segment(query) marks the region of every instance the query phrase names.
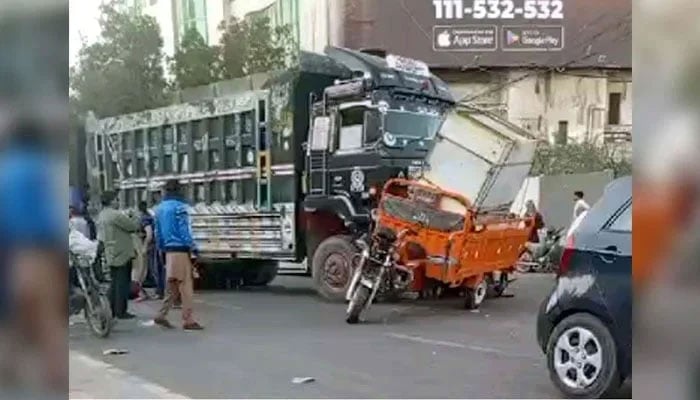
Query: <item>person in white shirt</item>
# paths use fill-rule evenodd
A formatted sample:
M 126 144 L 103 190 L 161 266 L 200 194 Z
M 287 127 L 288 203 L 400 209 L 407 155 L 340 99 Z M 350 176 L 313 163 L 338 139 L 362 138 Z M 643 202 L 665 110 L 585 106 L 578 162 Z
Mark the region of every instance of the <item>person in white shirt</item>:
M 575 202 L 573 212 L 573 219 L 574 221 L 584 212 L 589 210 L 590 208 L 589 204 L 584 200 L 584 193 L 581 191 L 574 191 L 574 198 Z
M 81 233 L 81 234 L 87 238 L 90 238 L 90 229 L 86 219 L 81 215 L 75 207 L 71 206 L 69 208 L 69 229 L 74 229 Z

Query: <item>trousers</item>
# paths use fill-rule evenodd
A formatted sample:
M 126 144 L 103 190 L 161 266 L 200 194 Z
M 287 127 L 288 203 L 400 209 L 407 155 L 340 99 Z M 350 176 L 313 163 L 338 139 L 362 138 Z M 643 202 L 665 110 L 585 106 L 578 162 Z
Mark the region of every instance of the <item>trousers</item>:
M 165 265 L 167 281 L 165 298 L 157 316 L 159 318 L 165 318 L 179 296 L 182 306 L 182 319 L 185 324 L 194 323 L 193 314 L 193 268 L 189 253 L 169 252 L 165 256 Z
M 128 302 L 131 286 L 131 279 L 132 261 L 128 261 L 125 265 L 119 266 L 110 266 L 110 271 L 111 281 L 108 295 L 113 315 L 118 318 L 124 316 L 127 312 Z

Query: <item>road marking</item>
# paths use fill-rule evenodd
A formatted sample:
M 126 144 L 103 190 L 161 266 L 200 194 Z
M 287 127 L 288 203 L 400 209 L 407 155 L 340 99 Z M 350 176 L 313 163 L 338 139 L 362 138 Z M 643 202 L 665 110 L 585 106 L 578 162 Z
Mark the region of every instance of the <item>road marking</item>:
M 81 363 L 90 369 L 90 375 L 94 374 L 97 386 L 109 386 L 108 382 L 112 381 L 116 382 L 118 387 L 136 389 L 144 392 L 137 395 L 143 398 L 180 399 L 189 399 L 189 397 L 173 392 L 166 388 L 157 384 L 131 374 L 112 365 L 75 351 L 70 351 L 69 358 L 74 365 L 71 369 L 77 368 L 74 363 Z M 82 398 L 103 398 L 113 396 L 111 393 L 90 393 L 96 391 L 85 388 L 70 388 L 70 398 L 76 398 L 76 396 L 85 396 Z M 90 378 L 85 376 L 77 376 L 78 379 Z
M 536 357 L 531 355 L 521 354 L 495 348 L 472 345 L 467 345 L 462 343 L 429 339 L 418 336 L 408 335 L 396 333 L 385 333 L 385 336 L 390 337 L 395 339 L 406 340 L 424 344 L 447 347 L 465 349 L 484 353 L 517 358 L 524 358 L 536 360 L 540 361 L 540 357 Z

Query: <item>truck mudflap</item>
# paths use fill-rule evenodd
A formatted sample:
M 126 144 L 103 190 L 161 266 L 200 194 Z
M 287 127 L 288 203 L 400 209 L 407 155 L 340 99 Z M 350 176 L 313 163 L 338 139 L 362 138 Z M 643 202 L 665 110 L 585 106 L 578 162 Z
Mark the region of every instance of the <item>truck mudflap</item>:
M 219 259 L 242 258 L 283 260 L 292 261 L 296 258 L 295 215 L 294 204 L 276 204 L 273 211 L 258 211 L 251 207 L 216 206 L 198 205 L 190 210 L 193 235 L 202 257 L 208 259 Z

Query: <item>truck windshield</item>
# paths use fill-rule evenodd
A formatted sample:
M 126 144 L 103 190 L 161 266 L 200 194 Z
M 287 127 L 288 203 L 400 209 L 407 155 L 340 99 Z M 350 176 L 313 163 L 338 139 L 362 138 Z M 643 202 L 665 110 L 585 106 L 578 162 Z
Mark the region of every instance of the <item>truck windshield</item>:
M 403 111 L 391 110 L 385 114 L 384 130 L 391 134 L 399 137 L 422 138 L 433 139 L 440 129 L 444 120 L 444 116 L 424 113 L 419 113 Z

